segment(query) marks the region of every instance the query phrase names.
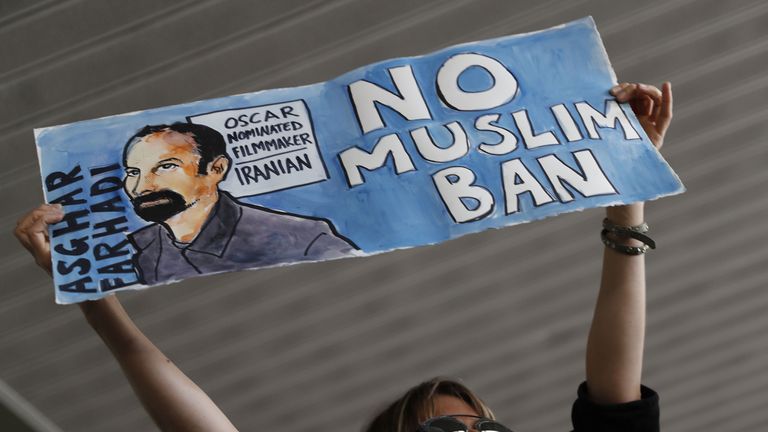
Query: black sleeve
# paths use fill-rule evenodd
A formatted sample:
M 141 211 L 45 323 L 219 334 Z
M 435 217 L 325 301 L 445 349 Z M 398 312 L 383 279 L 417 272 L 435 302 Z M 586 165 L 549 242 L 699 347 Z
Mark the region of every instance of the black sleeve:
M 641 399 L 636 401 L 621 404 L 605 405 L 596 404 L 590 400 L 585 381 L 578 387 L 578 397 L 572 407 L 572 422 L 575 432 L 659 432 L 660 428 L 659 411 L 659 397 L 655 391 L 645 386 L 641 386 Z

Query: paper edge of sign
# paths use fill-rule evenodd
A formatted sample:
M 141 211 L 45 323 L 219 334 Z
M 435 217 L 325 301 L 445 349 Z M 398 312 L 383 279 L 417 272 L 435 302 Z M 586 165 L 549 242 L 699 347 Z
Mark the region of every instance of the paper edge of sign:
M 49 204 L 47 191 L 45 187 L 45 182 L 41 149 L 39 142 L 39 137 L 49 128 L 34 128 L 33 132 L 35 143 L 36 152 L 36 157 L 38 164 L 38 169 L 40 173 L 40 178 L 41 180 L 39 184 L 43 195 L 44 204 Z M 56 304 L 70 304 L 68 303 L 59 303 L 59 291 L 55 279 L 56 272 L 52 272 L 51 279 L 51 283 L 54 289 L 54 299 Z M 48 237 L 52 239 L 52 228 L 49 224 L 47 228 L 48 232 Z M 55 251 L 51 250 L 51 257 Z
M 609 56 L 606 48 L 604 44 L 602 36 L 592 16 L 590 16 L 583 18 L 580 20 L 575 20 L 574 22 L 588 19 L 591 23 L 591 26 L 598 38 L 597 39 L 598 44 L 602 52 L 603 57 L 606 62 L 611 75 L 612 82 L 614 85 L 619 83 L 618 82 L 616 73 Z

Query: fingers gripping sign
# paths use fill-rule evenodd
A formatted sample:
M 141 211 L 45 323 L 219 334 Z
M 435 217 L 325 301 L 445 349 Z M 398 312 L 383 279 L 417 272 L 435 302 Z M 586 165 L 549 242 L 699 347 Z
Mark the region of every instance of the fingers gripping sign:
M 639 120 L 649 138 L 658 149 L 663 145 L 663 140 L 672 118 L 673 101 L 671 83 L 665 82 L 660 90 L 654 86 L 646 84 L 625 82 L 614 86 L 611 90 L 611 94 L 615 96 L 618 102 L 628 102 Z
M 51 264 L 50 245 L 50 240 L 48 236 L 48 225 L 56 223 L 62 220 L 64 213 L 61 205 L 57 204 L 44 204 L 27 214 L 18 221 L 14 234 L 20 242 L 30 253 L 35 259 L 36 263 L 50 275 L 52 270 Z

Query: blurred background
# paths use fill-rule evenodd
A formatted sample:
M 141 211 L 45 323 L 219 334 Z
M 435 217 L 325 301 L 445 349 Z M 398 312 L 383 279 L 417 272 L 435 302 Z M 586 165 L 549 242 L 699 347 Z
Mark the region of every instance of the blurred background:
M 648 254 L 648 324 L 644 381 L 662 394 L 662 430 L 677 432 L 719 430 L 732 432 L 766 430 L 768 398 L 768 227 L 768 126 L 768 2 L 761 0 L 545 0 L 539 1 L 445 0 L 399 1 L 314 0 L 234 1 L 0 0 L 0 402 L 0 431 L 155 431 L 114 360 L 75 307 L 54 305 L 52 284 L 12 236 L 16 220 L 43 201 L 32 128 L 245 92 L 320 82 L 377 60 L 427 53 L 453 44 L 541 29 L 592 14 L 620 81 L 673 82 L 676 114 L 662 152 L 688 188 L 687 193 L 648 204 L 647 219 L 660 248 Z M 215 400 L 241 430 L 358 430 L 376 411 L 411 386 L 436 375 L 458 377 L 478 392 L 512 429 L 529 432 L 570 430 L 570 407 L 583 376 L 586 337 L 599 282 L 601 209 L 468 236 L 444 244 L 370 257 L 199 278 L 142 292 L 120 293 L 123 304 L 150 338 Z

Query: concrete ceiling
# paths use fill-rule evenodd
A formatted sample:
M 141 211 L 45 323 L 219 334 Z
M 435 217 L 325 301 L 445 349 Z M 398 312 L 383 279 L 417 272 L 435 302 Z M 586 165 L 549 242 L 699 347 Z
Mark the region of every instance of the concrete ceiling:
M 361 1 L 345 0 L 306 1 L 2 0 L 0 7 L 0 195 L 0 378 L 64 431 L 153 431 L 153 426 L 111 357 L 75 308 L 54 305 L 51 284 L 10 234 L 18 218 L 42 200 L 32 128 L 231 94 L 324 81 L 352 69 L 382 59 L 425 53 L 453 44 L 544 28 L 587 15 L 594 16 L 620 80 L 675 84 L 675 118 L 663 152 L 689 189 L 686 194 L 648 204 L 648 219 L 660 248 L 648 255 L 648 330 L 644 381 L 661 392 L 663 430 L 678 432 L 721 430 L 732 432 L 763 430 L 768 422 L 768 315 L 768 254 L 767 121 L 768 3 L 761 0 L 654 0 L 645 2 L 605 0 L 496 1 L 488 0 Z M 568 430 L 570 407 L 583 374 L 584 346 L 599 278 L 599 209 L 466 237 L 440 245 L 357 259 L 215 276 L 119 296 L 140 327 L 186 372 L 205 389 L 242 430 L 358 430 L 374 411 L 409 387 L 436 374 L 460 377 L 481 394 L 507 424 L 522 432 Z

